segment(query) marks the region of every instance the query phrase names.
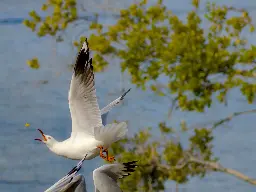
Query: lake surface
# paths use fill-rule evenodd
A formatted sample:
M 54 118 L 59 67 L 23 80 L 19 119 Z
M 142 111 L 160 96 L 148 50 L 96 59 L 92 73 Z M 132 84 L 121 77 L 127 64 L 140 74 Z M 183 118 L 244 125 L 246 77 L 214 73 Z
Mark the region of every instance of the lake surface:
M 72 62 L 76 54 L 67 41 L 58 45 L 49 37 L 39 38 L 19 22 L 24 18 L 28 18 L 27 13 L 32 9 L 39 10 L 40 6 L 44 1 L 40 0 L 35 1 L 29 0 L 1 0 L 0 5 L 0 20 L 8 21 L 0 23 L 0 58 L 1 62 L 0 79 L 0 121 L 2 133 L 0 135 L 0 192 L 8 192 L 24 191 L 29 192 L 42 191 L 47 188 L 69 171 L 77 162 L 59 157 L 48 151 L 46 147 L 37 143 L 33 139 L 39 136 L 36 128 L 41 128 L 47 134 L 53 135 L 56 139 L 61 140 L 69 136 L 71 128 L 71 123 L 67 97 L 72 72 L 67 68 Z M 122 88 L 127 89 L 131 87 L 132 91 L 127 95 L 124 104 L 112 110 L 109 116 L 109 122 L 115 119 L 120 120 L 128 120 L 129 124 L 130 135 L 141 129 L 150 126 L 156 129 L 152 132 L 157 135 L 157 124 L 161 121 L 167 119 L 168 109 L 166 105 L 169 101 L 165 98 L 157 97 L 150 91 L 144 92 L 132 85 L 129 80 L 129 76 L 125 73 L 122 78 L 117 59 L 112 59 L 111 65 L 103 72 L 96 74 L 96 85 L 100 106 L 103 107 L 121 94 Z M 220 161 L 224 166 L 238 170 L 256 179 L 256 158 L 255 149 L 256 143 L 255 114 L 238 117 L 228 124 L 228 128 L 220 127 L 214 133 L 216 137 L 214 144 L 214 151 L 216 156 L 220 157 Z M 191 126 L 212 121 L 225 117 L 233 112 L 252 109 L 254 105 L 248 105 L 236 89 L 229 94 L 228 107 L 216 104 L 204 114 L 175 112 L 168 123 L 177 127 L 182 119 L 186 120 Z M 231 176 L 220 173 L 211 173 L 203 179 L 193 178 L 186 185 L 182 186 L 183 190 L 191 192 L 204 191 L 212 192 L 219 191 L 245 192 L 256 191 L 256 188 Z M 91 12 L 97 11 L 105 15 L 99 19 L 107 25 L 115 23 L 115 19 L 104 7 L 101 0 L 96 1 L 84 1 L 84 3 Z M 86 161 L 82 173 L 84 173 L 89 191 L 93 191 L 92 178 L 92 171 L 103 163 L 100 158 L 96 158 L 92 161 Z M 187 0 L 175 1 L 171 0 L 165 4 L 184 19 L 190 7 Z M 218 0 L 217 3 L 228 3 L 235 6 L 249 8 L 251 14 L 256 19 L 256 0 L 243 0 L 224 1 Z M 83 26 L 68 30 L 68 39 L 73 40 L 80 35 L 88 35 L 86 28 L 89 24 L 85 22 Z M 38 56 L 41 66 L 41 70 L 32 70 L 26 64 L 26 60 L 34 56 Z M 133 0 L 128 0 L 118 3 L 114 3 L 114 7 L 121 8 L 129 5 Z M 166 191 L 174 191 L 175 184 L 169 181 L 166 185 Z M 255 44 L 256 36 L 250 36 L 248 41 Z M 32 125 L 28 128 L 23 127 L 26 122 Z M 109 2 L 110 8 L 114 1 Z M 45 84 L 41 82 L 49 81 Z M 16 22 L 7 22 L 11 20 Z

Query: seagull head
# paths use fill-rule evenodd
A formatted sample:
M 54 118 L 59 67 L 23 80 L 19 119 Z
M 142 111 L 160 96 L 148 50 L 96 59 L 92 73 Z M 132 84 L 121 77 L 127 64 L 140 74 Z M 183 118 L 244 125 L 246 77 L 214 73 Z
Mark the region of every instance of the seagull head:
M 35 140 L 39 141 L 45 144 L 49 147 L 53 146 L 56 141 L 52 136 L 44 134 L 42 130 L 40 129 L 37 130 L 41 133 L 42 137 L 42 139 L 36 138 Z

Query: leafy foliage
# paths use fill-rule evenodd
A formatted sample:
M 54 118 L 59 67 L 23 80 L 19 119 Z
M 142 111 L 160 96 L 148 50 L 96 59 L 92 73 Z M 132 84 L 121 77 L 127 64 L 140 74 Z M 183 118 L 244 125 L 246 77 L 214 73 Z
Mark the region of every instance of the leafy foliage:
M 49 9 L 53 10 L 52 15 L 48 15 L 45 19 L 42 19 L 37 12 L 33 11 L 29 12 L 29 16 L 31 17 L 31 20 L 24 20 L 24 25 L 28 27 L 33 31 L 37 31 L 37 35 L 40 37 L 47 35 L 55 36 L 58 32 L 66 29 L 69 23 L 72 23 L 76 18 L 77 20 L 77 15 L 76 0 L 47 0 L 47 2 L 46 3 L 42 5 L 41 9 L 42 11 L 46 11 Z
M 120 17 L 116 24 L 106 27 L 98 22 L 92 22 L 89 29 L 95 32 L 88 39 L 91 48 L 94 52 L 94 70 L 99 71 L 105 68 L 108 64 L 104 57 L 110 54 L 121 59 L 121 64 L 122 71 L 128 71 L 131 76 L 132 83 L 145 90 L 149 88 L 160 96 L 175 95 L 178 107 L 182 110 L 204 112 L 205 108 L 210 107 L 215 96 L 220 103 L 226 102 L 227 93 L 234 88 L 240 88 L 241 92 L 250 104 L 255 98 L 256 89 L 255 78 L 255 68 L 256 46 L 248 44 L 247 39 L 240 34 L 244 32 L 253 33 L 254 29 L 251 18 L 246 10 L 225 6 L 218 6 L 213 3 L 208 3 L 204 15 L 199 12 L 200 0 L 192 0 L 193 9 L 187 13 L 187 19 L 183 21 L 164 6 L 161 0 L 151 6 L 147 6 L 147 0 L 143 0 L 138 4 L 133 4 L 128 8 L 120 11 Z M 197 176 L 203 177 L 207 173 L 215 170 L 199 163 L 193 162 L 181 166 L 188 158 L 188 154 L 205 161 L 216 162 L 217 158 L 213 157 L 211 144 L 214 139 L 212 129 L 207 127 L 198 127 L 190 134 L 185 122 L 181 122 L 180 133 L 189 135 L 188 146 L 180 141 L 173 142 L 173 136 L 177 137 L 177 128 L 169 127 L 163 122 L 158 125 L 162 137 L 157 139 L 150 133 L 150 129 L 143 130 L 131 137 L 117 143 L 112 146 L 114 155 L 118 156 L 117 160 L 121 162 L 138 159 L 140 166 L 136 173 L 120 182 L 125 191 L 158 191 L 164 189 L 164 185 L 167 180 L 172 180 L 178 183 L 185 183 L 190 177 Z M 77 19 L 76 0 L 49 0 L 42 6 L 42 10 L 52 7 L 52 13 L 43 20 L 35 11 L 30 12 L 31 20 L 27 20 L 23 23 L 37 33 L 40 37 L 45 35 L 58 36 L 58 32 L 64 30 Z M 163 92 L 157 85 L 160 76 L 165 76 L 168 80 L 165 85 L 167 91 Z M 86 38 L 83 36 L 73 44 L 79 49 Z M 208 28 L 204 30 L 203 21 L 207 23 Z M 218 126 L 228 120 L 223 120 L 214 127 Z
M 133 83 L 145 89 L 148 81 L 155 82 L 160 75 L 164 75 L 170 78 L 167 84 L 170 93 L 177 95 L 179 107 L 184 110 L 197 110 L 202 112 L 206 106 L 210 107 L 212 102 L 212 96 L 215 92 L 219 101 L 223 102 L 228 91 L 235 87 L 240 87 L 242 92 L 250 103 L 255 96 L 256 86 L 243 78 L 255 78 L 255 46 L 246 49 L 247 41 L 239 35 L 248 25 L 252 31 L 254 31 L 249 14 L 245 11 L 237 10 L 232 7 L 219 7 L 212 3 L 207 5 L 207 10 L 205 17 L 210 24 L 209 30 L 204 30 L 201 23 L 203 19 L 197 12 L 198 10 L 197 5 L 193 10 L 188 13 L 186 22 L 181 21 L 177 16 L 168 11 L 161 1 L 152 7 L 146 8 L 146 1 L 142 1 L 139 5 L 133 4 L 126 10 L 121 10 L 121 16 L 116 25 L 110 26 L 107 32 L 96 35 L 92 35 L 90 38 L 93 43 L 96 38 L 105 38 L 112 42 L 116 42 L 125 45 L 125 49 L 114 49 L 114 54 L 120 57 L 123 61 L 121 64 L 122 70 L 128 70 L 131 75 Z M 241 12 L 241 16 L 227 17 L 230 11 Z M 237 66 L 238 64 L 245 66 L 249 66 L 250 70 L 244 70 Z M 103 27 L 100 24 L 92 25 L 91 29 L 98 29 Z M 152 90 L 157 90 L 156 86 L 153 83 Z M 104 54 L 106 53 L 96 50 Z
M 156 5 L 146 8 L 147 1 L 143 1 L 139 4 L 133 4 L 127 9 L 120 11 L 120 17 L 116 24 L 108 27 L 107 32 L 103 32 L 103 25 L 97 22 L 93 22 L 90 27 L 91 30 L 95 30 L 96 34 L 92 34 L 89 39 L 91 47 L 96 53 L 94 58 L 96 69 L 101 70 L 108 64 L 103 56 L 107 54 L 113 54 L 122 59 L 121 67 L 123 71 L 128 70 L 131 75 L 133 83 L 140 87 L 146 89 L 147 82 L 151 81 L 155 82 L 159 76 L 164 75 L 169 78 L 167 85 L 170 93 L 177 95 L 179 107 L 184 110 L 194 110 L 203 111 L 206 106 L 211 107 L 213 93 L 217 93 L 217 97 L 220 102 L 224 102 L 227 92 L 234 87 L 240 87 L 241 91 L 250 103 L 253 101 L 256 91 L 256 86 L 245 78 L 255 78 L 255 66 L 256 48 L 253 44 L 248 48 L 247 40 L 241 36 L 241 32 L 249 26 L 251 32 L 254 32 L 254 27 L 247 11 L 225 6 L 220 7 L 211 2 L 207 4 L 205 17 L 203 17 L 198 14 L 199 1 L 193 1 L 194 9 L 187 14 L 187 21 L 182 21 L 162 4 L 161 0 Z M 50 1 L 42 6 L 42 11 L 49 7 L 54 7 L 52 15 L 47 17 L 43 22 L 35 11 L 30 11 L 31 21 L 25 20 L 25 25 L 29 27 L 34 31 L 39 24 L 41 24 L 37 31 L 38 36 L 55 35 L 60 30 L 66 29 L 67 25 L 77 18 L 76 5 L 76 0 L 60 0 Z M 204 30 L 202 24 L 202 19 L 206 19 L 210 25 L 209 30 Z M 79 48 L 85 37 L 81 37 L 79 42 L 75 41 L 73 44 Z M 125 49 L 115 48 L 112 43 L 117 43 L 125 47 Z M 241 15 L 231 17 L 227 16 L 231 12 L 236 12 Z M 154 91 L 158 88 L 153 84 L 150 88 Z M 250 68 L 248 70 L 244 69 L 246 65 Z
M 175 143 L 173 140 L 177 135 L 174 131 L 165 131 L 173 129 L 166 126 L 165 123 L 160 123 L 159 127 L 162 137 L 156 140 L 150 133 L 150 129 L 147 129 L 140 131 L 131 138 L 127 138 L 119 142 L 112 145 L 112 152 L 119 157 L 117 161 L 121 162 L 139 160 L 139 164 L 138 171 L 125 179 L 121 180 L 122 189 L 126 189 L 128 191 L 153 191 L 164 190 L 164 185 L 166 180 L 172 180 L 181 184 L 187 182 L 190 176 L 198 176 L 203 177 L 207 171 L 205 167 L 197 163 L 191 163 L 181 168 L 178 167 L 187 159 L 186 152 L 194 156 L 202 158 L 208 161 L 216 161 L 216 158 L 212 158 L 212 147 L 211 142 L 213 141 L 212 130 L 207 128 L 195 129 L 189 140 L 189 145 L 186 149 L 178 139 Z M 134 188 L 130 189 L 132 185 Z

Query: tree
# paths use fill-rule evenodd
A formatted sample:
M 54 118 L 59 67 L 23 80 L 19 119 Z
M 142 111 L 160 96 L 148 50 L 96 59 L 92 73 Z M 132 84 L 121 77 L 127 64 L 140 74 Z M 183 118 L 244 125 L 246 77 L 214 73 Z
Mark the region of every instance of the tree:
M 147 0 L 143 0 L 137 4 L 133 4 L 128 8 L 120 11 L 120 17 L 116 24 L 106 27 L 97 21 L 91 23 L 90 28 L 94 33 L 88 39 L 91 49 L 96 53 L 93 58 L 95 70 L 101 70 L 109 64 L 103 56 L 110 55 L 120 58 L 122 71 L 128 71 L 133 83 L 144 90 L 153 91 L 161 97 L 172 97 L 172 106 L 170 110 L 177 109 L 185 111 L 195 111 L 203 113 L 206 108 L 210 108 L 214 99 L 228 106 L 227 92 L 235 88 L 239 89 L 248 102 L 252 103 L 255 99 L 256 87 L 255 81 L 256 75 L 256 46 L 248 43 L 246 38 L 240 34 L 244 31 L 254 32 L 254 27 L 249 13 L 245 10 L 227 6 L 218 6 L 213 3 L 208 3 L 205 8 L 200 7 L 200 0 L 192 0 L 193 9 L 187 13 L 187 20 L 183 21 L 164 6 L 161 0 L 152 6 L 147 6 Z M 195 128 L 189 139 L 189 145 L 185 146 L 180 140 L 173 141 L 172 136 L 186 133 L 188 129 L 186 122 L 182 122 L 179 128 L 168 127 L 166 122 L 159 122 L 159 130 L 162 136 L 161 140 L 154 138 L 149 128 L 138 132 L 134 137 L 125 139 L 111 147 L 120 162 L 137 159 L 141 162 L 137 172 L 121 182 L 123 189 L 129 191 L 156 191 L 163 190 L 165 181 L 172 180 L 180 184 L 187 182 L 190 177 L 204 177 L 206 173 L 217 171 L 230 174 L 251 184 L 256 185 L 256 181 L 236 171 L 221 166 L 212 151 L 213 131 L 218 127 L 240 115 L 250 113 L 255 113 L 256 109 L 248 111 L 237 112 L 209 126 Z M 42 11 L 50 7 L 54 11 L 43 20 L 34 10 L 30 12 L 31 19 L 23 21 L 25 25 L 37 33 L 39 37 L 48 35 L 58 37 L 69 26 L 78 20 L 76 0 L 49 0 L 42 7 Z M 158 87 L 158 79 L 161 75 L 169 79 L 164 85 Z M 79 49 L 85 37 L 83 36 L 73 44 Z M 209 29 L 203 29 L 202 20 L 208 21 Z M 200 11 L 204 9 L 205 15 Z M 234 17 L 230 13 L 236 13 Z

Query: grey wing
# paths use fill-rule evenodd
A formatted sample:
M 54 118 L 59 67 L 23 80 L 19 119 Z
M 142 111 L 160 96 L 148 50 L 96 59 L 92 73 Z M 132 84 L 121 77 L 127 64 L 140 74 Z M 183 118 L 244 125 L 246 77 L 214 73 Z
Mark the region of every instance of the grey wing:
M 62 189 L 61 192 L 87 192 L 86 187 L 85 180 L 83 176 L 79 174 L 80 175 L 76 175 L 71 182 Z
M 108 192 L 112 191 L 115 192 L 120 192 L 122 191 L 118 185 L 117 182 L 117 180 L 122 178 L 131 174 L 131 172 L 134 172 L 136 167 L 137 167 L 136 162 L 137 161 L 130 161 L 132 162 L 122 163 L 112 164 L 104 165 L 100 167 L 93 171 L 93 178 L 96 191 L 98 190 L 101 192 Z
M 95 191 L 98 192 L 98 191 L 103 192 L 122 192 L 116 181 L 115 181 L 105 173 L 100 171 L 94 171 L 93 174 L 93 178 L 95 187 Z
M 101 115 L 102 115 L 108 112 L 114 107 L 120 103 L 122 100 L 123 102 L 123 100 L 125 96 L 131 89 L 131 88 L 128 90 L 115 100 L 110 103 L 102 109 L 101 109 L 100 113 L 101 111 Z
M 58 184 L 58 186 L 56 186 L 50 191 L 48 192 L 87 192 L 86 187 L 85 180 L 83 176 L 79 174 L 80 175 L 76 175 L 72 176 L 72 180 L 71 181 L 65 180 Z
M 71 169 L 71 171 L 53 185 L 44 192 L 64 192 L 72 191 L 71 189 L 74 189 L 74 186 L 76 186 L 75 189 L 77 190 L 73 190 L 73 192 L 86 192 L 86 187 L 85 182 L 83 176 L 79 175 L 76 175 L 79 170 L 81 169 L 83 162 L 85 159 L 87 155 L 80 161 L 79 161 L 77 165 Z M 84 189 L 83 191 L 80 189 Z
M 57 182 L 49 188 L 46 190 L 44 191 L 47 192 L 59 192 L 64 190 L 65 192 L 64 188 L 65 190 L 68 184 L 69 185 L 74 180 L 75 174 L 74 172 L 73 174 L 72 174 L 68 176 L 66 176 L 62 178 Z

